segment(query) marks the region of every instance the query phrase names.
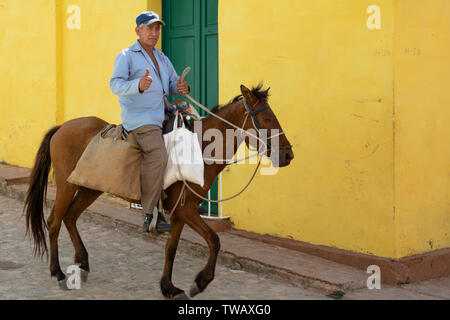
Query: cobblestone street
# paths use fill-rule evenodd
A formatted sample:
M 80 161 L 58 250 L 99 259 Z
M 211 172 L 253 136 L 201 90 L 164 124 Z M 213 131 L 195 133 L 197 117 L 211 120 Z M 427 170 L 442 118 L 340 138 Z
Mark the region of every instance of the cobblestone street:
M 50 278 L 49 265 L 45 260 L 34 259 L 32 253 L 32 243 L 25 235 L 25 218 L 22 212 L 23 202 L 0 195 L 0 299 L 164 299 L 158 286 L 163 265 L 165 239 L 146 236 L 135 232 L 128 232 L 99 224 L 83 216 L 77 221 L 80 234 L 89 253 L 91 273 L 87 282 L 82 284 L 80 290 L 65 291 L 60 289 L 55 278 Z M 329 299 L 324 293 L 312 288 L 307 289 L 284 282 L 218 264 L 215 279 L 204 292 L 193 299 Z M 194 254 L 180 245 L 175 262 L 173 277 L 174 284 L 187 292 L 196 275 L 206 263 L 206 257 Z M 73 262 L 74 250 L 67 231 L 63 225 L 59 238 L 59 254 L 61 267 L 64 272 Z

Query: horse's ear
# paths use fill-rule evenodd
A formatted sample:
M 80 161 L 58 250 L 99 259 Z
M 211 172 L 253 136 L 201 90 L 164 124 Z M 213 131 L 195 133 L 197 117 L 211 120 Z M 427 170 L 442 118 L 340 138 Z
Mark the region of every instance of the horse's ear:
M 257 99 L 249 89 L 243 85 L 240 86 L 241 92 L 243 96 L 249 103 L 253 105 L 257 103 Z

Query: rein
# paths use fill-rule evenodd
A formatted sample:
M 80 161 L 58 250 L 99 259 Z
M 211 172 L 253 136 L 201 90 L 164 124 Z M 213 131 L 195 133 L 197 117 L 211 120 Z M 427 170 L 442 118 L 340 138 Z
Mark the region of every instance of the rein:
M 236 129 L 240 132 L 241 136 L 247 135 L 256 139 L 260 141 L 265 148 L 262 152 L 258 150 L 258 153 L 244 158 L 238 159 L 231 161 L 227 159 L 205 158 L 205 160 L 225 162 L 227 164 L 232 164 L 255 157 L 263 155 L 271 146 L 269 142 L 266 142 L 259 137 L 243 129 L 247 121 L 248 115 L 250 115 L 252 121 L 253 127 L 258 133 L 262 129 L 258 120 L 256 117 L 256 114 L 270 107 L 267 103 L 255 111 L 251 108 L 245 98 L 241 100 L 245 107 L 245 118 L 243 123 L 241 127 L 239 127 L 227 120 L 210 111 L 210 110 L 194 99 L 189 95 L 185 96 L 200 108 L 206 112 L 231 126 Z M 282 131 L 278 133 L 270 136 L 267 140 L 277 137 L 285 133 Z M 279 147 L 279 149 L 290 148 L 290 144 L 289 146 L 285 146 Z
M 253 128 L 259 133 L 262 128 L 256 116 L 259 113 L 270 107 L 267 103 L 255 110 L 249 104 L 243 96 L 242 100 L 245 111 L 244 110 L 245 118 L 241 127 L 239 127 L 227 120 L 212 112 L 207 108 L 187 94 L 185 96 L 201 109 L 225 123 L 238 130 L 242 136 L 247 135 L 260 141 L 265 147 L 264 151 L 256 150 L 259 152 L 255 155 L 252 155 L 244 158 L 235 160 L 231 162 L 227 159 L 215 159 L 203 158 L 207 160 L 221 161 L 227 164 L 233 164 L 243 160 L 249 159 L 256 156 L 259 156 L 258 163 L 249 181 L 241 191 L 232 196 L 219 200 L 211 200 L 204 197 L 191 188 L 182 175 L 179 165 L 178 156 L 176 152 L 175 152 L 177 164 L 177 168 L 183 182 L 183 187 L 177 200 L 169 215 L 169 219 L 180 202 L 183 192 L 185 192 L 185 186 L 194 194 L 202 200 L 214 203 L 218 203 L 232 199 L 240 195 L 244 191 L 245 191 L 255 177 L 261 162 L 261 155 L 265 153 L 271 146 L 269 142 L 265 143 L 261 138 L 243 129 L 247 121 L 248 116 L 251 115 L 252 124 Z M 187 73 L 192 69 L 188 66 L 183 72 L 181 78 L 182 82 Z M 284 134 L 284 132 L 282 131 L 267 138 L 267 140 Z M 288 148 L 292 146 L 283 146 L 278 149 Z M 175 133 L 174 139 L 175 141 L 176 134 Z

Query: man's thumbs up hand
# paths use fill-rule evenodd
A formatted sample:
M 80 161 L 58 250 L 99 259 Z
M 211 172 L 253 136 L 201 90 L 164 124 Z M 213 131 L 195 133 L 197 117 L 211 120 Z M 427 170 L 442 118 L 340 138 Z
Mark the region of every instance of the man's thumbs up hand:
M 146 69 L 146 72 L 144 76 L 140 79 L 139 86 L 139 90 L 142 92 L 148 89 L 150 86 L 152 82 L 152 78 L 149 75 L 149 69 Z

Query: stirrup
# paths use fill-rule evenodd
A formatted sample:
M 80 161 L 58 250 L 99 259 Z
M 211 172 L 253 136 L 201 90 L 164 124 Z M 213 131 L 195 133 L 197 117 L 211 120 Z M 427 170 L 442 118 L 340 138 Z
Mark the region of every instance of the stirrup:
M 159 234 L 160 233 L 169 232 L 171 231 L 171 227 L 169 223 L 167 223 L 167 222 L 163 214 L 164 213 L 158 212 L 158 211 L 156 207 L 155 207 L 152 214 L 146 213 L 144 215 L 143 232 L 145 233 L 150 232 Z M 156 222 L 153 222 L 153 217 L 156 216 Z
M 163 214 L 164 213 L 159 212 L 158 214 L 157 223 L 155 228 L 157 233 L 171 232 L 171 225 L 167 223 L 167 222 Z

